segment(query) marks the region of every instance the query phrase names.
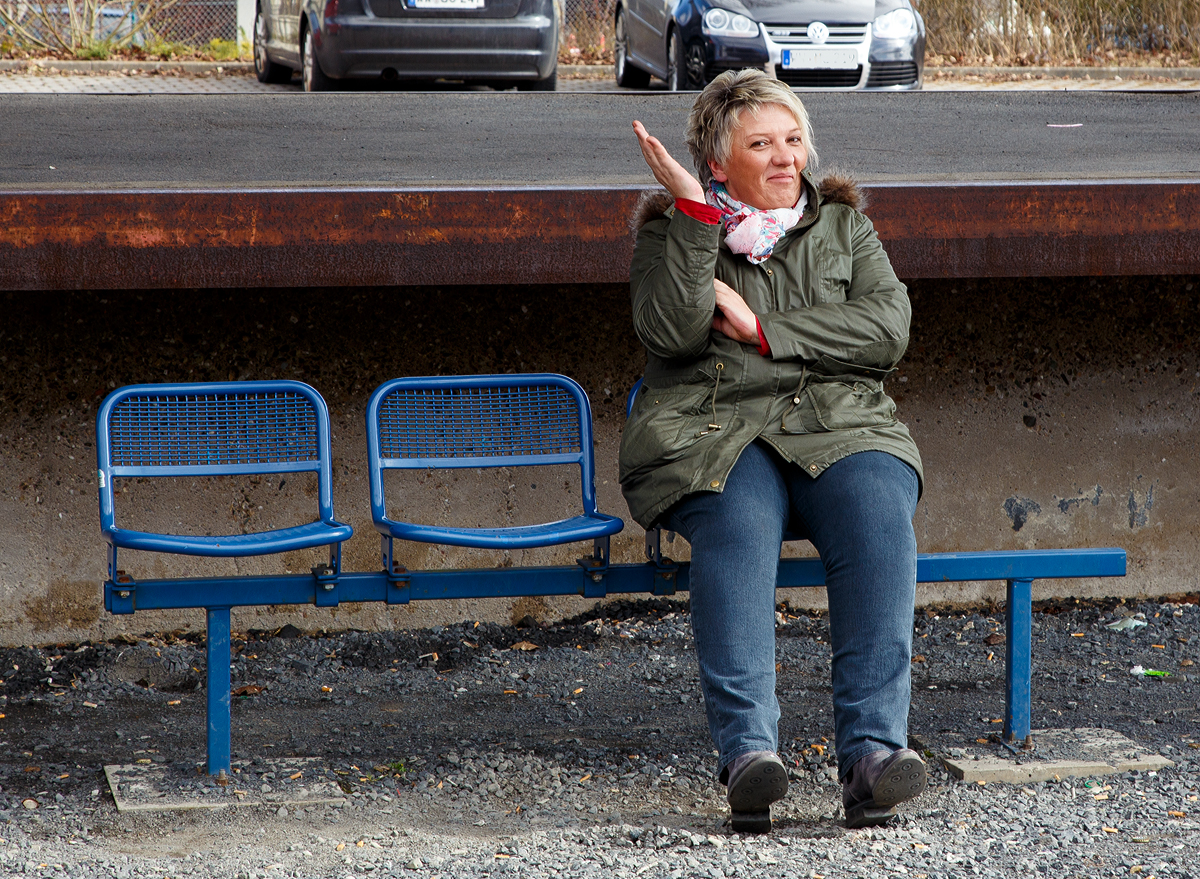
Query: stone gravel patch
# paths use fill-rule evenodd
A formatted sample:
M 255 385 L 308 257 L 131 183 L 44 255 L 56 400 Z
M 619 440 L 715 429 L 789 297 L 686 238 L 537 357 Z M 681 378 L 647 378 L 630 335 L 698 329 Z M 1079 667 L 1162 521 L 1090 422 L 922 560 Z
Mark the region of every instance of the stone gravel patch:
M 204 759 L 203 643 L 194 636 L 161 634 L 110 642 L 0 652 L 0 875 L 95 877 L 485 877 L 982 876 L 1200 876 L 1194 853 L 1200 843 L 1200 746 L 1193 659 L 1200 642 L 1200 612 L 1188 596 L 1179 602 L 1040 606 L 1034 625 L 1034 725 L 1111 728 L 1175 763 L 1161 770 L 1013 784 L 959 782 L 937 760 L 959 748 L 1003 759 L 1007 749 L 987 743 L 1003 704 L 1001 613 L 924 610 L 916 615 L 912 729 L 931 761 L 931 786 L 889 829 L 847 832 L 842 826 L 830 721 L 828 619 L 780 605 L 777 621 L 782 753 L 793 782 L 769 838 L 730 834 L 699 698 L 686 604 L 676 601 L 612 602 L 562 624 L 518 628 L 471 621 L 409 632 L 246 632 L 233 640 L 233 780 L 219 792 L 198 770 Z M 144 814 L 117 811 L 101 767 L 108 763 L 148 768 L 172 794 L 214 798 L 261 796 L 261 804 L 232 809 Z M 311 782 L 337 792 L 335 802 L 286 802 L 276 797 Z M 1059 758 L 1077 746 L 1069 739 L 1047 743 L 1044 759 Z M 1137 664 L 1172 672 L 1162 679 L 1128 674 Z M 1123 618 L 1147 623 L 1121 632 L 1107 627 Z

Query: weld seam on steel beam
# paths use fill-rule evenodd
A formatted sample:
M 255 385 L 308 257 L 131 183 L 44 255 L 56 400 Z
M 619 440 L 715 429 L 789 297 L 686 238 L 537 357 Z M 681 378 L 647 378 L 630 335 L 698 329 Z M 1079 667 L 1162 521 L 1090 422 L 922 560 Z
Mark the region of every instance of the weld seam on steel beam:
M 44 190 L 0 191 L 0 290 L 141 289 L 626 282 L 633 240 L 627 221 L 644 186 L 605 185 L 407 188 L 356 187 Z M 1200 273 L 1200 179 L 982 182 L 893 182 L 868 185 L 870 215 L 901 278 L 1180 274 Z

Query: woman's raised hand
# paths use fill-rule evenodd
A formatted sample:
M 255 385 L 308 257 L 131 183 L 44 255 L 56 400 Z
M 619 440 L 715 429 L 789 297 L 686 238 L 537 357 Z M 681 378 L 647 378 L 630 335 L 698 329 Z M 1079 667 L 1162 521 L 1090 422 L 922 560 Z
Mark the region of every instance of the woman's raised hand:
M 663 185 L 674 198 L 680 198 L 703 202 L 705 197 L 703 189 L 698 180 L 694 177 L 675 160 L 657 138 L 650 136 L 640 121 L 634 121 L 633 125 L 642 153 L 656 180 Z

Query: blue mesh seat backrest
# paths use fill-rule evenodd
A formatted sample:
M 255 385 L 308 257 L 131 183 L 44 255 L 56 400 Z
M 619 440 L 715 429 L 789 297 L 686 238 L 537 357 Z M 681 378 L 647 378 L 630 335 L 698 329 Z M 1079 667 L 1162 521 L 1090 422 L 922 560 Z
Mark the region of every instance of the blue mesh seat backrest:
M 113 468 L 161 468 L 165 471 L 200 468 L 212 473 L 273 471 L 272 465 L 294 464 L 319 461 L 317 415 L 311 402 L 301 394 L 289 391 L 261 391 L 245 393 L 179 394 L 138 393 L 116 403 L 109 418 L 109 457 Z
M 491 387 L 395 388 L 381 401 L 378 414 L 379 454 L 393 466 L 427 467 L 457 459 L 579 456 L 582 452 L 579 404 L 564 388 L 552 386 L 495 386 Z M 402 462 L 411 458 L 411 466 Z

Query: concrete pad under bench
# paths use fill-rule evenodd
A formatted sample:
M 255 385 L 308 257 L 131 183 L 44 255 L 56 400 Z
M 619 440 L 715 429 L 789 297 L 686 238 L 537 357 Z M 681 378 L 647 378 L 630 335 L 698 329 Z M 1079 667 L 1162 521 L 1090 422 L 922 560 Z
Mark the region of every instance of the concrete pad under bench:
M 347 801 L 339 782 L 326 778 L 326 763 L 316 758 L 282 758 L 258 761 L 245 768 L 235 767 L 228 784 L 222 785 L 200 768 L 189 771 L 163 764 L 105 765 L 104 771 L 119 812 L 158 812 L 250 806 L 295 810 L 318 805 L 342 805 Z M 266 774 L 270 781 L 262 781 Z
M 1072 777 L 1097 777 L 1133 771 L 1155 771 L 1174 766 L 1173 761 L 1148 751 L 1120 733 L 1102 728 L 1081 728 L 1077 729 L 1050 729 L 1033 731 L 1034 751 L 1012 754 L 997 744 L 952 750 L 963 754 L 939 754 L 940 759 L 955 778 L 967 782 L 1001 782 L 1014 784 L 1056 780 Z

